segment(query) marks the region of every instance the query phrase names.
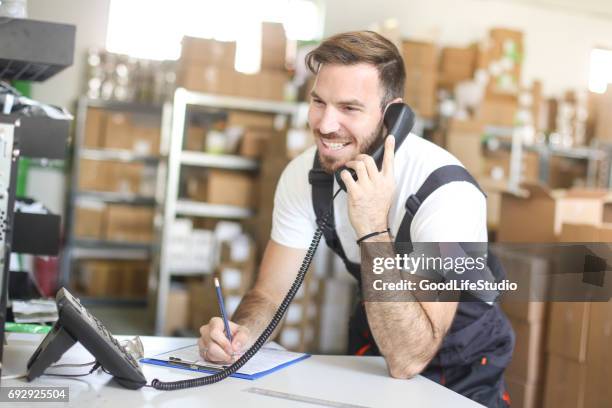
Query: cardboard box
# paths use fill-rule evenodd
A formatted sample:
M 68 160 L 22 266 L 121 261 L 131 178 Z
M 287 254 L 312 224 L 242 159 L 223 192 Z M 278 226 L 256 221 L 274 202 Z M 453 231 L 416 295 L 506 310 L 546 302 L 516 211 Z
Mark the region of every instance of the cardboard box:
M 158 155 L 160 151 L 161 131 L 160 127 L 144 126 L 134 126 L 133 128 L 132 143 L 129 149 L 139 154 L 146 155 Z
M 587 178 L 587 165 L 586 161 L 579 161 L 568 158 L 556 156 L 552 156 L 550 160 L 549 169 L 549 176 L 548 183 L 549 187 L 554 189 L 563 188 L 570 188 L 577 184 L 585 184 L 584 182 Z
M 189 294 L 189 302 L 191 313 L 191 328 L 198 333 L 201 326 L 207 324 L 211 318 L 220 315 L 219 307 L 217 301 L 212 275 L 206 275 L 201 279 L 197 279 L 189 280 L 187 285 Z
M 587 367 L 585 395 L 585 407 L 603 407 L 608 406 L 612 400 L 612 387 L 610 387 L 610 380 L 612 377 L 612 349 L 610 346 L 612 343 L 612 302 L 592 302 L 590 312 L 591 316 L 589 330 L 587 348 Z
M 499 242 L 555 242 L 561 231 L 561 227 L 564 222 L 597 225 L 610 221 L 612 208 L 608 191 L 588 190 L 550 190 L 542 186 L 534 184 L 524 184 L 527 197 L 516 196 L 510 193 L 502 193 L 502 199 L 499 238 Z
M 485 49 L 486 56 L 484 58 L 486 61 L 486 68 L 491 63 L 508 57 L 513 65 L 504 71 L 501 76 L 491 78 L 487 91 L 489 95 L 495 94 L 500 95 L 511 93 L 516 94 L 521 83 L 522 62 L 524 55 L 523 36 L 522 32 L 514 30 L 502 28 L 492 28 L 489 33 L 489 39 L 488 43 L 489 47 Z
M 275 115 L 271 114 L 250 112 L 235 110 L 231 110 L 228 114 L 227 125 L 228 127 L 233 126 L 240 126 L 249 129 L 256 128 L 269 129 L 271 130 L 275 128 Z
M 549 333 L 547 347 L 547 351 L 582 363 L 586 361 L 587 347 L 588 327 L 590 316 L 590 309 L 591 303 L 585 302 L 551 302 L 551 312 L 549 322 Z
M 229 69 L 210 66 L 189 65 L 183 68 L 179 75 L 178 85 L 186 88 L 190 90 L 208 93 L 264 99 L 284 101 L 285 90 L 285 86 L 289 79 L 288 73 L 283 71 L 274 70 L 262 71 L 256 74 L 244 74 Z
M 107 174 L 108 166 L 107 162 L 97 160 L 81 159 L 79 160 L 78 177 L 78 188 L 82 191 L 109 191 L 109 179 Z
M 100 174 L 99 177 L 105 179 L 103 184 L 106 185 L 106 191 L 130 194 L 139 194 L 141 191 L 141 187 L 145 170 L 145 163 L 129 163 L 108 161 L 103 164 L 104 174 Z
M 544 324 L 547 317 L 547 303 L 540 301 L 527 301 L 537 299 L 545 299 L 548 289 L 551 262 L 545 257 L 534 254 L 525 253 L 524 249 L 514 249 L 494 246 L 493 251 L 497 256 L 505 271 L 507 278 L 518 285 L 518 291 L 509 296 L 502 297 L 501 307 L 508 317 L 521 322 L 536 324 Z
M 450 122 L 447 138 L 447 150 L 457 158 L 466 168 L 472 175 L 478 175 L 483 173 L 484 165 L 484 158 L 482 152 L 482 136 L 484 132 L 484 127 L 481 122 L 473 121 L 464 121 L 454 120 Z
M 182 50 L 180 63 L 182 67 L 193 64 L 214 66 L 223 68 L 234 69 L 235 62 L 236 42 L 225 42 L 209 39 L 197 38 L 185 36 L 182 41 Z
M 440 65 L 440 82 L 447 87 L 451 87 L 455 84 L 462 81 L 470 80 L 473 78 L 476 62 L 477 46 L 472 46 L 470 47 L 461 48 L 453 47 L 444 47 L 441 52 Z
M 236 93 L 235 88 L 236 81 L 233 68 L 220 68 L 213 65 L 202 65 L 190 64 L 182 66 L 179 70 L 177 78 L 177 85 L 190 90 L 208 93 L 214 93 L 232 95 Z
M 118 192 L 136 194 L 140 192 L 141 188 L 142 177 L 145 167 L 144 163 L 128 163 L 109 161 L 82 159 L 79 161 L 78 178 L 78 186 L 79 190 L 86 191 Z
M 262 36 L 261 59 L 261 70 L 285 70 L 287 41 L 283 24 L 282 23 L 262 22 Z
M 78 264 L 77 272 L 78 286 L 86 295 L 94 297 L 129 298 L 141 298 L 147 295 L 148 269 L 148 263 L 140 261 L 116 261 L 114 260 L 108 261 L 89 260 Z
M 191 125 L 187 127 L 184 138 L 184 148 L 185 150 L 201 152 L 205 150 L 205 144 L 207 129 L 203 127 Z
M 185 194 L 188 198 L 192 200 L 204 202 L 208 200 L 207 182 L 207 178 L 205 173 L 201 171 L 190 171 L 186 172 L 185 179 Z
M 545 326 L 543 323 L 532 323 L 524 322 L 514 319 L 509 319 L 516 334 L 516 341 L 511 362 L 507 368 L 506 373 L 513 378 L 521 380 L 527 383 L 533 383 L 542 379 L 544 372 L 544 362 Z
M 517 98 L 513 96 L 505 97 L 498 97 L 486 96 L 479 107 L 476 115 L 477 119 L 487 125 L 508 126 L 514 126 L 516 121 L 516 115 L 518 111 L 518 103 Z
M 599 226 L 564 223 L 562 229 L 559 239 L 559 242 L 612 242 L 612 225 L 608 224 L 603 224 Z
M 129 114 L 116 112 L 111 113 L 109 112 L 107 116 L 106 125 L 104 132 L 104 142 L 103 147 L 111 149 L 124 149 L 131 150 L 131 146 L 133 145 L 133 130 L 130 116 Z
M 106 207 L 104 203 L 96 202 L 78 202 L 75 208 L 74 223 L 74 235 L 78 238 L 86 238 L 99 239 L 103 237 L 104 219 Z
M 407 72 L 404 93 L 404 101 L 414 109 L 421 117 L 430 118 L 434 117 L 437 111 L 437 99 L 436 95 L 437 87 L 437 72 L 434 70 L 430 71 L 419 71 Z
M 163 328 L 164 335 L 172 336 L 177 330 L 186 329 L 190 324 L 190 302 L 189 293 L 186 287 L 172 285 L 169 290 L 167 300 L 166 316 L 164 330 Z
M 242 156 L 252 158 L 260 158 L 265 151 L 266 146 L 269 140 L 274 136 L 274 132 L 267 130 L 246 130 L 240 142 L 238 154 Z
M 402 53 L 407 74 L 416 71 L 421 71 L 436 72 L 438 63 L 437 52 L 437 48 L 435 44 L 427 42 L 409 41 L 402 41 Z
M 583 407 L 585 393 L 586 373 L 586 364 L 577 362 L 554 354 L 549 354 L 547 360 L 546 383 L 545 389 L 544 404 L 544 408 L 570 408 Z
M 88 148 L 98 148 L 102 146 L 104 137 L 103 136 L 106 124 L 106 111 L 98 108 L 87 108 L 84 139 L 83 142 L 83 147 Z
M 215 204 L 232 205 L 242 207 L 253 207 L 254 183 L 253 178 L 248 175 L 235 171 L 214 170 L 208 171 L 207 190 L 207 202 L 211 204 Z
M 107 209 L 105 235 L 108 240 L 135 242 L 150 242 L 153 237 L 153 227 L 154 213 L 153 209 L 127 205 L 110 204 Z
M 595 111 L 596 118 L 595 125 L 594 134 L 596 138 L 606 141 L 612 141 L 612 115 L 609 114 L 612 112 L 612 86 L 608 86 L 606 93 L 598 97 L 595 102 L 596 106 Z
M 509 151 L 505 150 L 495 150 L 497 151 L 486 150 L 484 153 L 483 174 L 490 178 L 500 174 L 502 175 L 501 179 L 506 180 L 510 177 L 510 164 L 511 156 Z M 521 175 L 523 182 L 536 183 L 539 181 L 539 157 L 537 153 L 523 150 Z
M 506 383 L 508 392 L 510 396 L 511 404 L 512 408 L 540 408 L 542 405 L 543 394 L 544 388 L 543 383 L 540 382 L 536 383 L 527 383 L 508 376 L 504 376 Z

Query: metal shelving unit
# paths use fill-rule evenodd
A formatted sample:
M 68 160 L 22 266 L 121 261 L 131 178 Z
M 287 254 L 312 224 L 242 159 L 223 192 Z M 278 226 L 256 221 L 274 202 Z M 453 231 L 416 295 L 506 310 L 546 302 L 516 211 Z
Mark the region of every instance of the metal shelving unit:
M 149 197 L 123 193 L 110 192 L 88 191 L 78 190 L 74 193 L 77 200 L 82 199 L 92 201 L 99 201 L 105 203 L 134 205 L 151 206 L 156 205 L 155 197 Z
M 518 191 L 521 180 L 522 168 L 522 156 L 524 151 L 534 152 L 538 154 L 539 158 L 539 178 L 542 183 L 547 184 L 549 180 L 550 166 L 550 160 L 552 156 L 578 160 L 587 160 L 587 187 L 601 187 L 608 188 L 608 181 L 602 183 L 597 180 L 597 170 L 603 165 L 610 166 L 609 161 L 610 151 L 595 145 L 589 146 L 567 147 L 544 144 L 527 145 L 521 142 L 521 138 L 520 131 L 512 127 L 488 126 L 484 128 L 486 137 L 496 138 L 501 148 L 511 151 L 509 183 L 509 189 L 513 191 Z M 499 140 L 499 139 L 510 137 L 510 140 Z M 612 170 L 608 168 L 606 173 L 610 173 Z
M 223 205 L 219 205 L 183 199 L 178 196 L 178 186 L 182 166 L 192 166 L 210 168 L 218 168 L 241 171 L 256 171 L 259 166 L 256 160 L 233 155 L 216 155 L 182 150 L 183 140 L 188 108 L 201 108 L 212 109 L 216 111 L 235 110 L 282 115 L 294 120 L 303 106 L 297 103 L 277 102 L 273 101 L 196 93 L 180 88 L 175 91 L 173 102 L 164 107 L 164 116 L 162 128 L 163 139 L 171 142 L 166 146 L 168 156 L 167 181 L 163 203 L 159 208 L 160 223 L 159 244 L 160 251 L 155 254 L 158 272 L 157 279 L 154 283 L 156 295 L 155 322 L 155 334 L 161 334 L 166 318 L 167 299 L 172 276 L 180 276 L 181 272 L 173 272 L 170 268 L 168 249 L 171 238 L 170 228 L 177 216 L 188 216 L 230 219 L 245 219 L 255 214 L 254 209 Z
M 74 235 L 74 213 L 76 205 L 79 201 L 92 201 L 109 204 L 120 204 L 153 207 L 159 204 L 162 194 L 156 190 L 163 187 L 163 183 L 159 181 L 164 178 L 164 156 L 157 154 L 141 154 L 127 150 L 84 147 L 85 127 L 88 108 L 96 108 L 125 113 L 132 113 L 162 116 L 163 105 L 152 105 L 115 101 L 107 101 L 91 99 L 82 96 L 77 103 L 76 126 L 72 158 L 73 166 L 67 200 L 66 221 L 66 227 L 67 237 L 61 261 L 61 280 L 63 285 L 69 285 L 74 261 L 86 259 L 141 260 L 151 260 L 154 252 L 154 244 L 79 238 Z M 80 159 L 84 159 L 130 163 L 143 163 L 149 166 L 155 166 L 157 175 L 155 196 L 145 196 L 114 192 L 90 191 L 78 190 L 79 163 Z M 106 304 L 117 304 L 112 299 L 104 302 Z M 162 138 L 161 144 L 165 143 Z

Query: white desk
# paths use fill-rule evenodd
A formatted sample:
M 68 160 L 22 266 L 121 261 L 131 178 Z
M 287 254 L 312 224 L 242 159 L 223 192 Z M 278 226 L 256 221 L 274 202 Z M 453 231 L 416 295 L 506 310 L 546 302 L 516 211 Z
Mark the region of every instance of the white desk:
M 143 407 L 228 407 L 312 407 L 314 405 L 245 392 L 247 388 L 255 387 L 341 403 L 372 407 L 412 406 L 417 407 L 475 407 L 480 405 L 421 376 L 408 380 L 389 378 L 384 361 L 381 357 L 325 356 L 315 355 L 305 360 L 254 381 L 230 378 L 213 385 L 176 391 L 158 391 L 147 386 L 135 391 L 126 389 L 111 380 L 111 376 L 99 370 L 91 375 L 74 379 L 46 376 L 40 377 L 31 383 L 24 379 L 2 381 L 2 386 L 66 386 L 70 388 L 70 406 L 91 408 L 96 407 L 130 408 Z M 8 344 L 4 349 L 3 375 L 25 373 L 26 362 L 43 337 L 38 335 L 9 334 L 7 338 Z M 142 337 L 146 357 L 193 343 L 196 339 L 156 337 Z M 155 378 L 165 381 L 193 378 L 203 374 L 142 363 L 143 371 L 149 382 Z M 60 363 L 85 363 L 93 360 L 92 356 L 78 343 L 64 355 Z M 37 403 L 31 405 L 39 407 L 67 406 L 62 403 Z M 90 367 L 66 368 L 72 373 L 86 373 Z M 64 372 L 56 368 L 53 372 Z

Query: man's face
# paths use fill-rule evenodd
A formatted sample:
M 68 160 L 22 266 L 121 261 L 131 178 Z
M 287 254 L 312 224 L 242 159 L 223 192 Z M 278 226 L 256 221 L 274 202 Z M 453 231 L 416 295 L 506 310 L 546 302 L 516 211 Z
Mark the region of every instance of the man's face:
M 382 112 L 380 106 L 382 94 L 378 73 L 375 67 L 369 64 L 343 65 L 333 64 L 322 66 L 318 73 L 314 87 L 311 93 L 311 100 L 309 108 L 309 124 L 313 132 L 318 149 L 322 167 L 329 172 L 333 172 L 361 153 L 366 153 L 376 140 L 382 136 Z

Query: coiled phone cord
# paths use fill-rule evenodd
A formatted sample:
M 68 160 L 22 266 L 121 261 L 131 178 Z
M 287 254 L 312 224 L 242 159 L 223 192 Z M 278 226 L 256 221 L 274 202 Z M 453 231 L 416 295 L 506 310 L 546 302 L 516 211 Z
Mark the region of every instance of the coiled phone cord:
M 230 366 L 212 375 L 193 379 L 170 382 L 164 382 L 157 379 L 153 379 L 150 386 L 158 390 L 171 391 L 213 384 L 222 380 L 235 373 L 255 355 L 265 343 L 271 335 L 281 320 L 303 282 L 307 271 L 311 264 L 317 248 L 320 242 L 323 231 L 327 226 L 327 222 L 333 210 L 333 201 L 341 190 L 339 188 L 334 195 L 330 204 L 330 209 L 321 219 L 314 234 L 310 245 L 303 260 L 295 280 L 269 324 L 250 348 L 235 362 Z

